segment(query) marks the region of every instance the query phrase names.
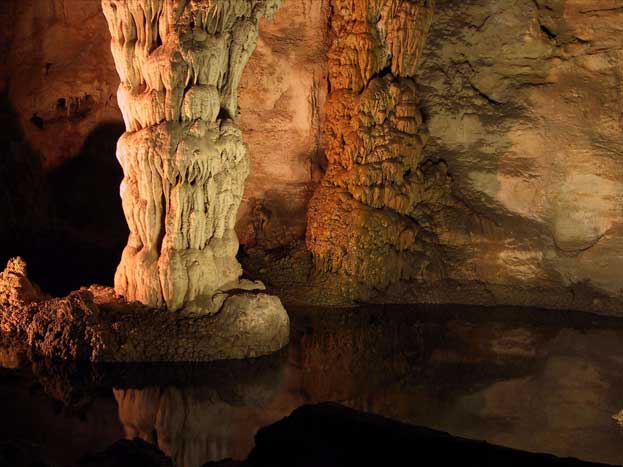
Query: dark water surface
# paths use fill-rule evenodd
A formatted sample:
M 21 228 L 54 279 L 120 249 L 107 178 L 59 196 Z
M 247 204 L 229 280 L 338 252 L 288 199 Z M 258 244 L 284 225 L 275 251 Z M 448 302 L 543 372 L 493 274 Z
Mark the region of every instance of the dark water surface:
M 351 407 L 460 436 L 525 450 L 606 463 L 623 464 L 623 429 L 614 417 L 623 410 L 623 322 L 576 313 L 535 310 L 450 306 L 446 307 L 368 307 L 354 310 L 334 309 L 292 309 L 293 333 L 290 348 L 278 355 L 250 361 L 222 362 L 216 364 L 92 366 L 26 360 L 14 347 L 0 348 L 0 440 L 21 440 L 39 447 L 47 461 L 60 465 L 73 462 L 86 454 L 103 450 L 122 437 L 138 437 L 156 444 L 180 466 L 197 467 L 210 460 L 246 457 L 253 446 L 255 431 L 280 419 L 302 404 L 334 400 Z

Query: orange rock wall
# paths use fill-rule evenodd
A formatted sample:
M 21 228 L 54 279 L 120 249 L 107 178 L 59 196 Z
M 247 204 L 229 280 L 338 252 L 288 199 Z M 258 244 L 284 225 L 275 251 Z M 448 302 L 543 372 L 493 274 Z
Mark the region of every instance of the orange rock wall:
M 439 256 L 434 246 L 436 233 L 427 227 L 424 215 L 431 209 L 438 211 L 451 204 L 448 187 L 450 182 L 443 164 L 423 164 L 423 149 L 429 135 L 418 107 L 418 94 L 414 77 L 433 17 L 434 1 L 378 0 L 345 1 L 334 0 L 331 4 L 333 13 L 331 20 L 332 43 L 328 54 L 330 94 L 327 102 L 324 132 L 329 165 L 322 183 L 311 201 L 308 216 L 307 246 L 314 256 L 316 267 L 349 276 L 369 286 L 383 288 L 398 280 L 420 279 L 440 274 Z

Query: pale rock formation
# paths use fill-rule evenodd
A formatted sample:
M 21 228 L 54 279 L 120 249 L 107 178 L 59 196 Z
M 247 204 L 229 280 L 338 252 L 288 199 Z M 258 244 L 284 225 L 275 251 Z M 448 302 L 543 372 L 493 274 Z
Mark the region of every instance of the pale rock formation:
M 216 313 L 226 298 L 220 291 L 235 289 L 256 289 L 258 285 L 239 280 L 243 270 L 236 259 L 238 242 L 234 227 L 249 167 L 248 154 L 237 123 L 237 94 L 242 71 L 256 45 L 259 18 L 272 14 L 280 5 L 280 0 L 221 0 L 208 2 L 167 0 L 124 1 L 103 0 L 102 4 L 112 36 L 111 48 L 121 81 L 118 97 L 127 130 L 118 143 L 117 155 L 125 174 L 121 189 L 124 210 L 130 230 L 130 236 L 115 277 L 115 290 L 128 299 L 171 310 L 187 309 Z M 283 312 L 279 304 L 275 312 Z
M 334 0 L 331 27 L 334 37 L 329 53 L 329 76 L 331 92 L 327 101 L 325 122 L 326 152 L 329 165 L 321 185 L 311 201 L 308 216 L 307 244 L 319 269 L 343 274 L 369 286 L 382 288 L 396 281 L 440 276 L 441 270 L 439 255 L 434 246 L 434 233 L 429 224 L 430 211 L 438 211 L 453 204 L 449 191 L 450 180 L 443 163 L 424 163 L 422 153 L 428 134 L 417 106 L 417 94 L 414 76 L 432 19 L 434 1 L 368 0 L 349 2 Z
M 61 182 L 61 192 L 80 206 L 98 205 L 98 209 L 107 209 L 105 217 L 111 217 L 110 210 L 115 213 L 115 222 L 107 221 L 88 229 L 76 222 L 73 226 L 82 237 L 92 241 L 97 235 L 99 242 L 110 241 L 106 256 L 114 255 L 127 238 L 123 213 L 116 211 L 115 190 L 110 184 L 118 184 L 118 165 L 108 144 L 112 135 L 101 135 L 102 128 L 109 127 L 117 138 L 123 128 L 123 119 L 116 98 L 119 80 L 110 50 L 110 33 L 99 0 L 5 0 L 0 3 L 0 93 L 6 91 L 15 115 L 5 116 L 23 132 L 24 143 L 34 151 L 33 158 L 41 162 L 43 179 L 76 164 L 98 163 L 98 176 L 87 174 Z M 328 0 L 287 0 L 270 21 L 264 21 L 260 28 L 257 46 L 242 74 L 239 94 L 240 124 L 253 168 L 246 182 L 236 228 L 241 244 L 271 247 L 286 245 L 305 236 L 307 204 L 321 174 L 320 162 L 323 158 L 319 136 L 327 85 L 326 67 Z M 25 175 L 5 165 L 0 174 L 6 192 L 15 196 L 23 190 L 32 196 L 32 187 L 23 185 Z M 14 203 L 16 215 L 26 216 L 23 222 L 26 229 L 32 230 L 34 216 L 46 206 L 37 198 L 28 203 L 19 199 Z M 259 210 L 271 213 L 269 222 L 260 223 Z M 0 225 L 0 231 L 10 229 L 8 221 Z M 12 248 L 6 255 L 25 254 Z M 42 186 L 42 181 L 34 180 L 30 185 Z M 81 194 L 80 199 L 70 194 L 78 190 Z M 68 208 L 67 221 L 74 221 Z M 110 197 L 96 195 L 111 192 Z M 10 182 L 18 179 L 15 189 Z M 109 268 L 116 267 L 111 258 Z

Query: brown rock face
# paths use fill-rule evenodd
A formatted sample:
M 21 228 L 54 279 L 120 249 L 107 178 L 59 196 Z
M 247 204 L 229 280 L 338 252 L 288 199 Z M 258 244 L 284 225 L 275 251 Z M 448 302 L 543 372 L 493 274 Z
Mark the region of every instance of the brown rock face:
M 0 8 L 0 20 L 5 28 L 3 35 L 8 36 L 7 47 L 2 49 L 3 65 L 8 75 L 7 90 L 11 103 L 17 110 L 20 125 L 26 139 L 46 169 L 57 167 L 71 157 L 79 153 L 87 137 L 101 124 L 120 120 L 114 92 L 117 82 L 112 58 L 107 47 L 108 35 L 99 0 L 42 0 L 22 1 L 6 0 Z M 3 81 L 0 77 L 0 91 L 4 90 Z
M 244 70 L 240 86 L 239 103 L 241 111 L 240 120 L 244 140 L 248 144 L 251 161 L 251 172 L 245 184 L 245 190 L 236 229 L 242 244 L 270 248 L 286 245 L 305 237 L 307 204 L 322 173 L 321 165 L 323 157 L 319 135 L 327 89 L 327 50 L 328 0 L 285 0 L 271 21 L 263 21 L 260 28 L 257 47 Z
M 111 289 L 99 286 L 81 289 L 61 298 L 51 298 L 43 294 L 27 277 L 25 264 L 21 258 L 13 258 L 0 274 L 0 335 L 28 349 L 35 355 L 63 361 L 123 362 L 205 361 L 250 358 L 272 353 L 287 345 L 289 337 L 289 320 L 278 298 L 264 294 L 243 293 L 222 297 L 220 311 L 215 315 L 185 311 L 172 313 L 164 309 L 155 309 L 136 303 L 128 304 Z
M 382 301 L 403 300 L 537 304 L 599 311 L 604 301 L 622 296 L 623 198 L 621 123 L 622 16 L 617 0 L 519 0 L 512 3 L 492 0 L 437 0 L 431 24 L 431 4 L 421 1 L 371 1 L 286 0 L 272 23 L 261 24 L 256 48 L 240 78 L 240 118 L 236 124 L 249 147 L 251 173 L 245 187 L 230 192 L 241 209 L 231 209 L 240 243 L 270 248 L 286 245 L 303 236 L 309 219 L 307 242 L 321 270 L 339 272 L 347 290 L 356 281 Z M 109 35 L 99 0 L 8 0 L 0 2 L 0 89 L 15 112 L 2 116 L 3 128 L 18 127 L 25 148 L 15 145 L 13 136 L 0 139 L 9 156 L 0 168 L 0 205 L 6 214 L 0 226 L 6 258 L 22 253 L 15 245 L 34 228 L 59 223 L 49 212 L 64 203 L 63 222 L 72 220 L 75 212 L 97 212 L 71 225 L 76 237 L 98 242 L 83 257 L 97 256 L 105 239 L 110 258 L 126 239 L 104 206 L 117 205 L 116 184 L 80 165 L 56 186 L 62 195 L 46 204 L 45 180 L 49 171 L 85 154 L 82 148 L 100 125 L 122 120 L 115 96 L 118 80 L 108 45 Z M 133 129 L 152 123 L 176 106 L 150 97 L 139 101 L 130 93 L 124 103 Z M 192 107 L 201 90 L 194 89 L 179 107 L 179 114 L 211 116 L 214 108 Z M 294 281 L 290 269 L 282 272 L 284 288 L 315 288 L 326 298 L 326 288 L 309 285 L 306 272 Z M 33 273 L 38 270 L 34 257 L 45 264 L 66 256 L 69 270 L 78 270 L 74 255 L 57 254 L 49 261 L 36 252 L 26 255 Z M 101 143 L 112 138 L 105 134 L 92 140 L 100 162 L 113 159 L 112 152 Z M 307 211 L 307 203 L 323 171 L 323 150 L 330 166 Z M 239 271 L 228 253 L 229 274 L 233 278 Z M 465 283 L 478 286 L 478 293 L 461 288 Z M 107 265 L 105 277 L 110 277 L 116 258 Z M 180 231 L 179 239 L 191 243 L 191 237 Z M 589 291 L 587 300 L 579 300 L 582 291 Z M 328 75 L 332 94 L 326 99 Z M 557 298 L 543 300 L 550 291 Z
M 600 295 L 622 298 L 623 288 L 623 210 L 623 160 L 620 75 L 623 64 L 621 31 L 623 16 L 619 2 L 606 0 L 522 1 L 515 2 L 439 0 L 417 77 L 430 134 L 424 156 L 447 161 L 455 193 L 483 222 L 469 229 L 469 242 L 461 243 L 440 231 L 441 240 L 455 251 L 446 261 L 448 277 L 462 282 L 479 281 L 492 287 L 505 286 L 517 291 L 532 290 L 533 296 L 522 303 L 538 302 L 542 290 L 558 290 L 570 298 L 565 306 L 586 308 L 578 300 L 582 289 L 591 289 Z M 509 297 L 497 296 L 498 301 L 509 301 Z
M 395 281 L 421 278 L 439 274 L 438 255 L 431 243 L 434 233 L 418 220 L 429 209 L 438 210 L 451 203 L 448 192 L 449 181 L 443 164 L 423 164 L 422 151 L 428 135 L 417 107 L 417 94 L 414 77 L 426 36 L 432 20 L 434 1 L 366 1 L 346 2 L 332 1 L 331 29 L 334 36 L 329 53 L 329 77 L 331 90 L 326 107 L 325 138 L 329 166 L 321 185 L 311 201 L 308 216 L 307 244 L 319 268 L 349 276 L 369 286 L 384 287 Z
M 118 77 L 110 50 L 110 34 L 99 0 L 4 0 L 0 4 L 0 94 L 7 93 L 7 102 L 16 114 L 0 115 L 3 128 L 16 127 L 18 136 L 0 137 L 4 149 L 10 151 L 15 147 L 10 140 L 20 137 L 37 165 L 37 179 L 26 182 L 25 170 L 20 168 L 28 162 L 24 154 L 14 155 L 21 166 L 0 165 L 0 208 L 12 211 L 0 228 L 0 237 L 6 238 L 16 230 L 12 221 L 16 217 L 27 233 L 32 231 L 36 221 L 44 227 L 70 225 L 74 239 L 98 244 L 84 263 L 67 265 L 68 274 L 75 270 L 75 282 L 59 291 L 40 276 L 43 265 L 56 261 L 18 247 L 14 238 L 9 238 L 1 255 L 5 258 L 20 254 L 27 257 L 32 272 L 45 287 L 64 294 L 72 287 L 86 284 L 83 279 L 100 282 L 112 276 L 127 235 L 118 197 L 120 170 L 112 147 L 123 130 L 123 118 L 117 102 Z M 242 243 L 273 247 L 287 244 L 304 236 L 307 204 L 320 173 L 319 160 L 322 156 L 318 137 L 322 105 L 326 91 L 326 58 L 327 0 L 287 0 L 270 21 L 262 21 L 255 50 L 241 76 L 239 125 L 249 149 L 251 172 L 245 185 L 235 229 Z M 35 197 L 33 187 L 45 188 L 47 180 L 53 193 Z M 36 241 L 15 233 L 28 246 Z M 93 264 L 94 273 L 85 272 L 85 265 Z M 102 254 L 100 261 L 91 257 Z M 90 206 L 96 206 L 92 213 L 88 213 Z

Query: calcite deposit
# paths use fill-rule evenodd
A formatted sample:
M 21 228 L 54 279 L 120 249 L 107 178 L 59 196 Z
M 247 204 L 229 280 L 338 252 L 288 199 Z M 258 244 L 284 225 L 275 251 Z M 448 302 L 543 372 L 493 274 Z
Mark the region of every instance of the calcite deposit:
M 327 103 L 325 122 L 326 154 L 329 164 L 322 183 L 311 201 L 308 216 L 307 245 L 314 256 L 316 267 L 350 277 L 370 287 L 384 288 L 395 281 L 439 277 L 442 267 L 434 243 L 436 233 L 430 227 L 429 210 L 440 210 L 453 203 L 449 193 L 449 180 L 444 163 L 423 163 L 423 148 L 429 135 L 418 107 L 418 95 L 414 77 L 433 16 L 434 1 L 368 0 L 346 2 L 332 1 L 331 27 L 334 37 L 328 54 L 330 91 Z
M 125 172 L 120 194 L 131 233 L 115 277 L 115 290 L 125 297 L 156 307 L 164 306 L 173 311 L 184 308 L 216 313 L 227 299 L 226 290 L 263 288 L 261 285 L 239 280 L 243 270 L 236 259 L 238 241 L 234 227 L 249 167 L 249 158 L 237 121 L 237 94 L 243 68 L 255 48 L 260 18 L 271 15 L 280 5 L 280 0 L 222 0 L 209 2 L 166 0 L 125 1 L 103 0 L 102 4 L 112 37 L 111 47 L 121 82 L 117 93 L 127 130 L 118 143 L 117 156 Z M 280 306 L 274 312 L 285 313 Z

